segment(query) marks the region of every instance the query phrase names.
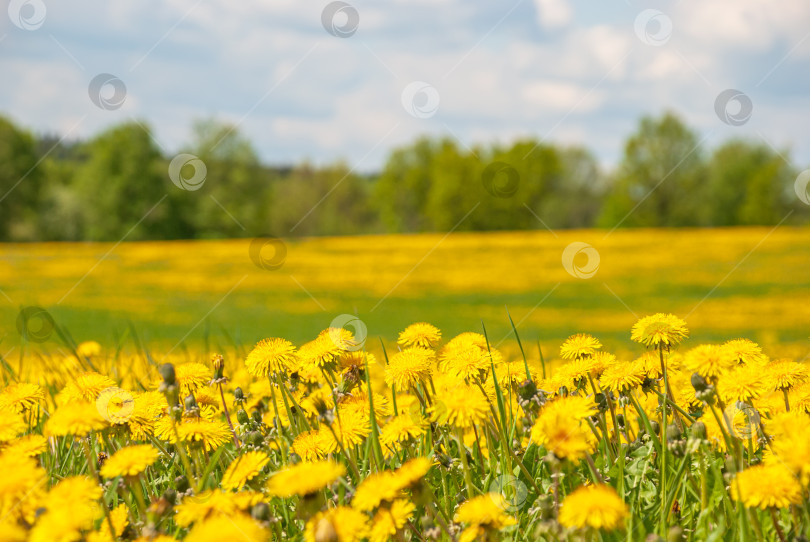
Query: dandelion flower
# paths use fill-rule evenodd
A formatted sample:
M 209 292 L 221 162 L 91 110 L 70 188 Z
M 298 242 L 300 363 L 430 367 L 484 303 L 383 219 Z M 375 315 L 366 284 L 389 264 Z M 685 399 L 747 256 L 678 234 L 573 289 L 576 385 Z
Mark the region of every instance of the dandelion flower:
M 728 341 L 722 345 L 728 352 L 735 362 L 742 365 L 754 365 L 759 366 L 764 365 L 767 361 L 767 356 L 764 355 L 760 346 L 756 343 L 748 339 L 736 339 Z
M 419 383 L 427 380 L 432 371 L 432 365 L 434 354 L 432 351 L 416 347 L 408 348 L 391 356 L 388 363 L 385 368 L 385 381 L 389 386 L 394 385 L 398 391 L 406 391 L 415 386 Z
M 29 411 L 36 406 L 42 403 L 45 397 L 45 391 L 40 385 L 29 383 L 21 382 L 11 384 L 4 389 L 0 395 L 0 409 L 7 409 L 12 410 L 18 413 L 23 413 Z
M 94 372 L 86 372 L 81 374 L 67 384 L 57 396 L 57 404 L 64 404 L 74 402 L 94 402 L 102 391 L 107 388 L 115 386 L 115 382 L 107 376 Z
M 194 393 L 200 388 L 207 385 L 210 381 L 212 377 L 212 370 L 206 365 L 201 363 L 194 362 L 175 365 L 176 380 L 180 388 L 180 394 L 182 398 Z
M 560 348 L 560 356 L 567 360 L 583 358 L 592 356 L 596 351 L 602 347 L 601 342 L 589 334 L 580 333 L 571 336 L 563 342 Z
M 301 346 L 298 351 L 297 355 L 302 365 L 319 369 L 327 367 L 333 367 L 339 358 L 345 350 L 342 346 L 342 341 L 335 341 L 326 329 L 316 339 Z M 338 333 L 338 338 L 343 336 Z
M 378 507 L 383 504 L 391 502 L 400 497 L 402 488 L 397 479 L 393 471 L 382 471 L 370 475 L 363 480 L 357 488 L 356 492 L 351 504 L 353 508 L 363 511 L 370 511 Z
M 489 371 L 491 365 L 490 352 L 474 346 L 466 348 L 446 350 L 442 355 L 439 366 L 440 370 L 459 380 L 479 379 Z
M 500 493 L 485 493 L 462 503 L 456 512 L 455 520 L 460 523 L 466 523 L 472 526 L 481 526 L 495 530 L 515 524 L 515 518 L 506 513 L 506 502 Z
M 716 381 L 720 375 L 734 366 L 735 362 L 728 350 L 718 345 L 710 344 L 706 344 L 695 347 L 684 354 L 684 366 L 692 372 L 697 373 L 705 378 Z
M 345 474 L 345 466 L 329 461 L 314 461 L 290 466 L 271 477 L 267 484 L 267 490 L 270 495 L 282 497 L 290 497 L 294 495 L 305 496 L 316 492 L 335 482 L 339 478 Z
M 405 499 L 401 499 L 393 502 L 389 508 L 378 510 L 372 521 L 372 527 L 369 537 L 372 542 L 386 542 L 394 538 L 399 530 L 403 529 L 407 522 L 411 517 L 416 509 L 415 505 Z
M 185 538 L 185 542 L 219 542 L 223 540 L 238 540 L 242 542 L 265 542 L 268 538 L 268 534 L 257 522 L 247 515 L 242 513 L 231 515 L 218 515 L 194 525 Z
M 611 531 L 621 528 L 629 512 L 628 507 L 611 486 L 598 484 L 580 487 L 567 496 L 562 503 L 559 515 L 559 521 L 563 526 L 581 529 L 587 527 L 600 530 Z
M 601 387 L 615 392 L 624 393 L 640 385 L 646 377 L 646 371 L 644 367 L 632 362 L 616 362 L 605 369 L 599 379 Z
M 424 431 L 423 422 L 414 420 L 408 413 L 403 413 L 393 418 L 386 424 L 382 428 L 380 432 L 380 441 L 383 446 L 388 447 L 394 447 L 398 444 L 408 440 L 418 438 Z
M 258 342 L 251 352 L 248 355 L 245 362 L 248 372 L 253 376 L 259 378 L 264 378 L 275 373 L 283 373 L 292 365 L 295 359 L 296 350 L 293 344 L 285 339 L 277 338 L 268 338 Z
M 684 321 L 672 314 L 657 313 L 653 315 L 644 317 L 637 321 L 632 328 L 631 337 L 633 341 L 641 343 L 650 348 L 656 348 L 661 347 L 668 350 L 673 346 L 677 346 L 682 340 L 688 336 L 688 330 Z
M 12 411 L 8 412 L 0 413 L 0 443 L 11 441 L 15 439 L 20 434 L 24 432 L 28 429 L 28 425 L 21 414 Z
M 106 421 L 102 417 L 95 404 L 80 402 L 74 402 L 57 408 L 53 413 L 45 425 L 45 432 L 46 436 L 63 436 L 72 435 L 78 437 L 84 437 L 92 431 L 104 429 L 107 425 Z
M 418 457 L 408 461 L 395 471 L 395 476 L 399 485 L 404 489 L 412 487 L 425 477 L 433 464 L 433 461 L 424 457 Z
M 327 452 L 326 448 L 327 444 L 323 440 L 322 435 L 319 431 L 315 430 L 299 434 L 292 443 L 292 450 L 305 461 L 315 461 L 325 456 Z
M 31 434 L 18 438 L 4 448 L 4 452 L 8 452 L 14 454 L 20 454 L 25 456 L 34 457 L 45 452 L 47 448 L 47 438 L 41 435 L 35 434 Z
M 321 436 L 327 451 L 331 453 L 339 450 L 340 446 L 335 440 L 335 436 L 335 434 L 344 448 L 352 448 L 357 445 L 362 444 L 371 431 L 370 419 L 361 410 L 346 410 L 341 408 L 338 412 L 339 416 L 331 426 L 331 430 L 325 424 L 321 426 Z M 334 436 L 331 432 L 335 432 Z
M 176 507 L 175 523 L 183 527 L 189 527 L 192 523 L 201 522 L 219 516 L 231 516 L 236 513 L 247 510 L 263 499 L 261 493 L 247 492 L 234 493 L 215 489 L 202 492 L 196 495 L 185 497 L 180 505 Z
M 769 391 L 766 379 L 760 367 L 751 365 L 747 366 L 742 366 L 725 374 L 718 384 L 718 392 L 725 403 L 740 401 L 749 403 L 753 400 L 758 398 L 766 392 Z
M 237 457 L 227 468 L 222 478 L 221 483 L 222 488 L 229 490 L 237 490 L 243 487 L 248 481 L 257 476 L 269 461 L 269 457 L 265 453 L 258 451 L 249 451 L 242 455 Z
M 802 499 L 802 490 L 798 481 L 787 467 L 780 463 L 757 465 L 739 472 L 731 483 L 731 492 L 734 499 L 743 503 L 746 507 L 763 509 L 774 508 L 786 508 L 793 504 L 799 504 Z
M 307 522 L 304 533 L 306 542 L 321 542 L 325 541 L 340 542 L 358 542 L 369 535 L 368 517 L 363 513 L 347 506 L 338 506 L 316 514 Z
M 789 390 L 795 386 L 808 380 L 809 375 L 807 366 L 802 363 L 798 363 L 788 359 L 775 361 L 765 366 L 765 370 L 776 390 L 785 391 Z
M 151 445 L 146 444 L 144 445 L 138 445 L 121 448 L 105 461 L 101 469 L 101 475 L 107 478 L 113 478 L 117 476 L 136 476 L 142 472 L 156 461 L 159 455 L 158 450 Z
M 441 339 L 441 331 L 433 325 L 428 323 L 421 322 L 412 324 L 405 328 L 399 335 L 398 340 L 398 344 L 404 347 L 408 347 L 415 346 L 425 348 L 433 348 L 437 346 Z
M 462 385 L 455 388 L 446 390 L 446 392 L 437 397 L 434 405 L 431 409 L 434 421 L 443 424 L 449 424 L 458 428 L 465 429 L 481 423 L 488 419 L 490 411 L 487 399 L 481 394 L 479 390 Z
M 129 522 L 129 510 L 126 504 L 122 503 L 110 511 L 110 521 L 113 525 L 114 535 L 110 532 L 110 527 L 108 521 L 102 521 L 99 531 L 95 531 L 89 534 L 87 538 L 87 542 L 114 542 L 122 535 Z
M 94 341 L 85 341 L 78 344 L 76 350 L 79 355 L 83 357 L 90 358 L 97 356 L 101 353 L 102 347 L 98 342 Z
M 576 463 L 595 447 L 595 439 L 590 430 L 583 427 L 579 419 L 558 408 L 541 411 L 531 431 L 531 438 L 533 442 L 544 447 L 560 459 L 567 459 Z

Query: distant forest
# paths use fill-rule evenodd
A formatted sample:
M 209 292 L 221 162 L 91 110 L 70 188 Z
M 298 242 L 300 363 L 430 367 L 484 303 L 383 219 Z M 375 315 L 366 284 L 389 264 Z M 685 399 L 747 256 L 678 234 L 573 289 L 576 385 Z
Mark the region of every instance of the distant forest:
M 794 183 L 800 169 L 791 164 L 788 150 L 775 150 L 761 140 L 730 140 L 712 149 L 701 148 L 697 134 L 672 113 L 641 119 L 635 132 L 626 139 L 621 161 L 613 171 L 602 171 L 588 149 L 524 139 L 507 146 L 490 145 L 467 148 L 449 138 L 422 138 L 391 152 L 379 173 L 361 176 L 342 162 L 317 167 L 307 163 L 276 168 L 262 164 L 253 145 L 235 127 L 211 119 L 195 122 L 192 140 L 180 157 L 162 155 L 143 122 L 119 124 L 85 141 L 61 142 L 59 136 L 37 136 L 0 115 L 0 241 L 187 239 L 272 236 L 282 237 L 403 232 L 507 230 L 585 228 L 762 225 L 808 223 L 810 210 L 795 194 Z

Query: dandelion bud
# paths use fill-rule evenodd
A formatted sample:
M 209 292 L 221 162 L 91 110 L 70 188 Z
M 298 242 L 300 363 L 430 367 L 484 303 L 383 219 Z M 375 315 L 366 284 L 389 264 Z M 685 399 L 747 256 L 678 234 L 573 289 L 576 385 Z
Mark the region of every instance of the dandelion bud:
M 683 529 L 679 526 L 674 526 L 669 529 L 667 536 L 667 542 L 679 542 L 684 539 L 684 534 Z
M 669 424 L 667 428 L 666 435 L 668 441 L 672 441 L 680 439 L 681 435 L 681 432 L 677 425 L 673 424 Z
M 537 388 L 534 382 L 530 380 L 526 380 L 521 383 L 518 391 L 521 398 L 528 400 L 534 396 L 537 392 Z
M 168 386 L 174 386 L 176 383 L 176 378 L 174 365 L 170 363 L 166 363 L 160 366 L 159 371 L 163 380 L 164 384 Z
M 651 429 L 654 434 L 659 434 L 660 430 L 660 424 L 656 421 L 652 420 L 651 419 L 650 424 Z
M 269 521 L 271 518 L 270 509 L 267 503 L 261 502 L 253 506 L 251 510 L 251 516 L 255 519 L 261 521 Z
M 240 387 L 236 387 L 234 390 L 234 398 L 236 402 L 241 402 L 245 400 L 244 396 L 243 391 Z
M 223 356 L 219 354 L 215 354 L 212 359 L 212 363 L 214 368 L 214 380 L 218 380 L 223 378 L 224 368 L 224 360 Z
M 696 392 L 701 392 L 707 389 L 708 384 L 706 380 L 698 373 L 694 373 L 691 377 L 691 383 Z
M 239 409 L 237 412 L 237 421 L 241 424 L 243 425 L 248 423 L 249 421 L 249 417 L 247 413 L 244 409 Z
M 707 433 L 705 424 L 702 422 L 697 422 L 692 425 L 691 429 L 691 433 L 693 437 L 697 439 L 704 440 L 707 438 Z
M 184 400 L 185 409 L 189 411 L 193 410 L 198 409 L 198 404 L 197 406 L 196 400 L 193 394 L 189 394 Z
M 262 415 L 260 411 L 258 410 L 253 410 L 251 416 L 253 421 L 257 424 L 261 424 L 263 420 L 262 419 Z
M 177 495 L 177 491 L 172 488 L 167 488 L 164 492 L 162 498 L 172 505 L 176 503 Z
M 185 493 L 190 487 L 188 480 L 185 476 L 182 475 L 175 478 L 174 483 L 175 481 L 175 488 L 178 493 Z

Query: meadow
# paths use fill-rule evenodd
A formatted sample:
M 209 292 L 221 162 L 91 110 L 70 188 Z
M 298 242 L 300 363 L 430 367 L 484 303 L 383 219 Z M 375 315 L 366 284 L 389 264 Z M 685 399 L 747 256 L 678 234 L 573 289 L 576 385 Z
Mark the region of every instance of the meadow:
M 808 230 L 796 228 L 716 230 L 583 231 L 326 238 L 267 243 L 248 240 L 145 243 L 4 245 L 1 278 L 4 299 L 0 432 L 0 541 L 171 542 L 302 540 L 312 542 L 601 540 L 612 541 L 794 540 L 810 535 L 810 371 L 804 361 L 808 347 Z M 575 242 L 588 243 L 593 249 L 565 252 Z
M 512 336 L 506 306 L 525 341 L 553 347 L 572 333 L 588 329 L 613 350 L 630 347 L 627 329 L 640 315 L 665 310 L 681 316 L 693 327 L 696 341 L 742 336 L 800 358 L 810 350 L 810 229 L 782 227 L 770 228 L 616 230 L 582 230 L 550 232 L 473 233 L 368 236 L 287 240 L 279 268 L 262 269 L 250 257 L 251 240 L 97 243 L 8 244 L 0 246 L 0 314 L 3 354 L 21 343 L 15 324 L 21 307 L 41 306 L 78 342 L 92 339 L 108 346 L 133 343 L 133 336 L 157 350 L 199 344 L 215 350 L 236 345 L 246 347 L 267 336 L 283 336 L 298 344 L 310 338 L 341 314 L 355 314 L 366 324 L 369 336 L 388 339 L 413 321 L 430 321 L 450 336 L 486 325 L 496 344 Z M 573 242 L 590 243 L 599 253 L 599 268 L 591 278 L 580 279 L 567 272 L 561 261 L 564 248 Z M 265 262 L 276 263 L 275 245 L 269 244 L 262 253 Z

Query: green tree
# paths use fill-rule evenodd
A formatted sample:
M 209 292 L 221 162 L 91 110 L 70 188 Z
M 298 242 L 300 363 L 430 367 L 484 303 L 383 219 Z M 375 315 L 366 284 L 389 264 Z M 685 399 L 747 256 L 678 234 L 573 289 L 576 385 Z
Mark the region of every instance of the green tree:
M 36 240 L 38 233 L 37 223 L 38 195 L 43 179 L 41 170 L 38 166 L 40 159 L 35 139 L 32 135 L 14 125 L 9 119 L 0 116 L 0 240 L 11 241 Z
M 733 140 L 725 143 L 714 151 L 709 162 L 707 181 L 707 197 L 705 201 L 710 224 L 714 226 L 745 225 L 765 225 L 776 224 L 787 214 L 793 192 L 792 184 L 797 173 L 775 152 L 766 145 L 740 140 Z
M 658 118 L 645 117 L 641 120 L 638 131 L 627 140 L 622 161 L 619 165 L 599 219 L 599 225 L 610 228 L 620 225 L 624 227 L 639 226 L 651 227 L 660 226 L 696 226 L 705 222 L 705 217 L 701 217 L 698 210 L 704 197 L 703 180 L 705 176 L 705 166 L 697 136 L 672 113 L 667 113 Z
M 163 160 L 148 131 L 135 121 L 116 126 L 98 135 L 84 146 L 86 161 L 76 170 L 75 189 L 81 200 L 85 240 L 149 239 L 167 237 L 166 219 L 170 218 L 168 206 L 160 201 L 168 193 L 169 185 Z

